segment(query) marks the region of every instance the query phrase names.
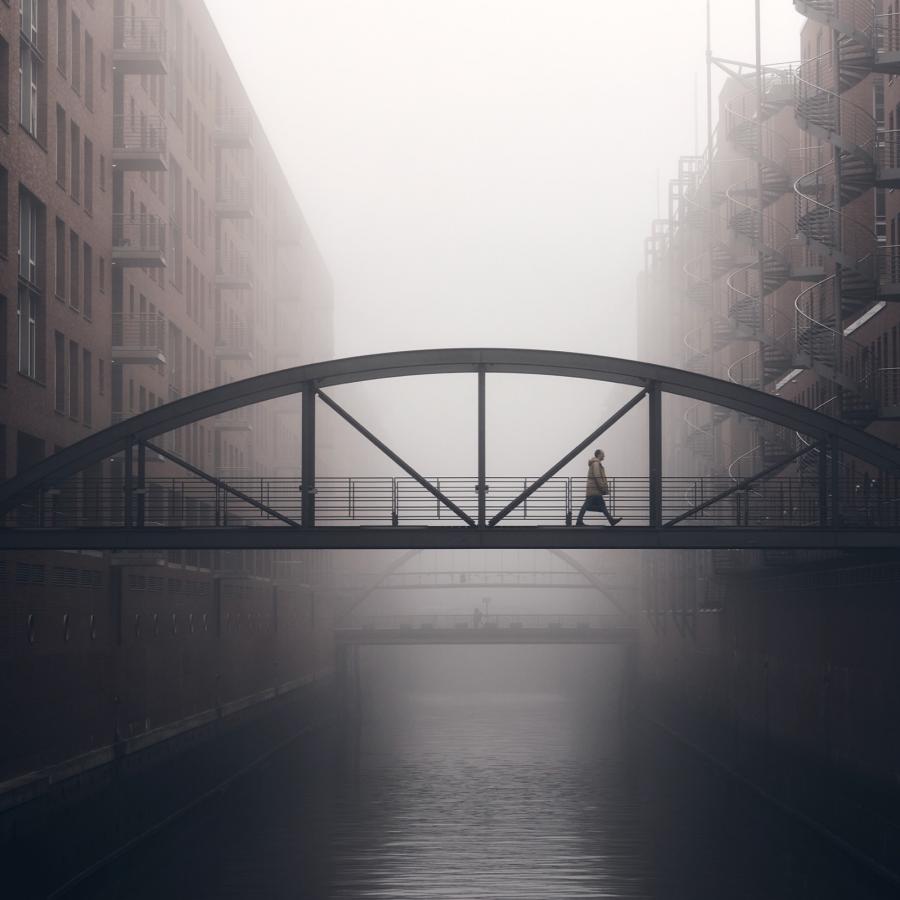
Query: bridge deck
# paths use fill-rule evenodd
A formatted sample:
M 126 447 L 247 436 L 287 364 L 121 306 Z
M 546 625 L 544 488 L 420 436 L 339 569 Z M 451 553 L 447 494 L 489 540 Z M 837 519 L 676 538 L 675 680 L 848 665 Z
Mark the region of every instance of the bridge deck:
M 285 526 L 181 528 L 169 527 L 119 528 L 0 528 L 0 550 L 66 549 L 81 550 L 248 549 L 296 550 L 309 549 L 739 549 L 900 549 L 900 528 L 853 528 L 730 526 L 651 527 L 647 526 L 505 526 L 495 527 L 437 526 L 322 526 L 307 528 Z

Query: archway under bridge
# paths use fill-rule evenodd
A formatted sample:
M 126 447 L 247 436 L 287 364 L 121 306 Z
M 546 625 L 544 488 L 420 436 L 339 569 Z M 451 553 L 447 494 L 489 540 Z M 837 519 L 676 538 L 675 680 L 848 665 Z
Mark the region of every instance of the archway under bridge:
M 268 373 L 191 395 L 115 424 L 59 452 L 0 485 L 0 549 L 341 548 L 740 548 L 744 547 L 835 548 L 900 547 L 900 510 L 884 485 L 900 476 L 900 450 L 855 426 L 753 389 L 680 369 L 631 360 L 556 351 L 478 348 L 408 351 L 335 360 Z M 539 477 L 516 475 L 489 479 L 486 472 L 486 383 L 492 372 L 568 377 L 635 386 L 635 395 Z M 472 406 L 478 423 L 478 468 L 472 476 L 454 479 L 426 478 L 325 392 L 330 386 L 399 377 L 468 372 L 477 376 Z M 212 476 L 158 443 L 160 435 L 188 424 L 294 393 L 302 396 L 301 468 L 297 478 L 251 478 L 247 484 Z M 707 402 L 796 433 L 804 438 L 795 452 L 743 480 L 687 477 L 662 471 L 662 402 L 666 394 Z M 627 506 L 626 524 L 615 528 L 571 528 L 574 482 L 558 473 L 611 427 L 641 405 L 647 410 L 649 467 L 646 477 L 611 482 L 610 503 Z M 315 429 L 318 405 L 331 409 L 406 473 L 401 479 L 316 479 Z M 881 474 L 878 490 L 861 498 L 842 480 L 841 456 L 856 458 Z M 148 474 L 148 458 L 165 460 L 185 472 L 181 494 L 168 492 Z M 814 457 L 813 474 L 794 479 L 782 477 L 790 463 Z M 116 476 L 78 477 L 109 459 L 122 460 Z M 61 492 L 72 502 L 64 517 L 57 514 Z

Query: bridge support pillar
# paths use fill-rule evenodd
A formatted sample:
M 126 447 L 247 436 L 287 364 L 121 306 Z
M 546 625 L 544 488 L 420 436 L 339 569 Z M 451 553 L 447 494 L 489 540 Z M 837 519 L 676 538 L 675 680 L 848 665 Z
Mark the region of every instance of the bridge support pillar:
M 662 527 L 662 392 L 658 383 L 653 382 L 648 386 L 649 416 L 649 522 L 651 527 Z
M 301 523 L 304 528 L 315 527 L 316 432 L 315 428 L 316 398 L 316 389 L 314 383 L 308 382 L 303 385 L 302 396 L 301 449 Z

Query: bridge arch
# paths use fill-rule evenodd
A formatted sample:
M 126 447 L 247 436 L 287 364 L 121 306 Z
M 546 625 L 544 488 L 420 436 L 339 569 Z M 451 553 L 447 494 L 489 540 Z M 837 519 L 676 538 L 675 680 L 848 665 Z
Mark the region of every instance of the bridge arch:
M 651 529 L 664 529 L 690 518 L 758 480 L 768 478 L 790 462 L 816 449 L 819 462 L 818 527 L 842 531 L 837 460 L 844 453 L 886 473 L 900 474 L 900 449 L 846 422 L 748 387 L 700 374 L 641 361 L 552 350 L 486 348 L 420 350 L 378 354 L 327 361 L 267 373 L 200 392 L 153 409 L 99 431 L 41 461 L 0 485 L 0 517 L 45 491 L 53 492 L 66 479 L 124 451 L 125 475 L 124 527 L 139 526 L 146 538 L 142 473 L 134 481 L 131 452 L 137 448 L 139 474 L 147 451 L 156 452 L 293 529 L 303 530 L 310 541 L 316 521 L 315 412 L 318 398 L 354 427 L 463 521 L 479 530 L 499 523 L 645 397 L 649 400 L 649 432 L 648 521 Z M 478 513 L 469 515 L 374 436 L 323 391 L 330 386 L 400 377 L 474 372 L 478 379 L 479 460 L 476 487 Z M 575 378 L 635 386 L 639 391 L 571 452 L 488 520 L 486 513 L 488 485 L 485 474 L 485 379 L 490 372 Z M 690 508 L 669 521 L 663 521 L 662 430 L 662 398 L 666 393 L 716 405 L 792 430 L 810 439 L 792 456 Z M 296 394 L 302 395 L 301 516 L 297 520 L 239 491 L 151 443 L 152 438 L 198 421 L 259 403 Z M 27 546 L 38 545 L 41 539 L 26 528 L 2 528 L 4 543 L 11 546 L 27 538 Z M 109 547 L 114 528 L 105 535 L 78 538 L 73 547 L 89 540 Z M 60 532 L 54 540 L 62 542 L 73 538 Z M 265 540 L 275 540 L 275 530 L 269 529 Z M 563 546 L 580 545 L 568 538 Z

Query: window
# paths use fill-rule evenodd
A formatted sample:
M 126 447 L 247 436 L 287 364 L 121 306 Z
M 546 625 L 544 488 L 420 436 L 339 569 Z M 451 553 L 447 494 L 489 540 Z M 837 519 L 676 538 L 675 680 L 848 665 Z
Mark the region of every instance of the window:
M 90 319 L 92 315 L 93 270 L 93 262 L 92 249 L 87 243 L 83 243 L 83 314 L 86 318 Z
M 93 37 L 85 31 L 84 44 L 84 97 L 87 108 L 93 110 L 94 80 L 94 56 Z
M 17 335 L 18 373 L 34 379 L 39 379 L 38 354 L 38 331 L 40 319 L 40 297 L 26 285 L 20 284 L 18 292 L 17 307 Z
M 6 297 L 0 295 L 0 384 L 7 384 L 8 375 L 7 372 L 7 304 Z M 3 430 L 0 426 L 0 440 L 3 440 Z M 0 478 L 4 477 L 4 471 L 0 467 Z M 4 451 L 0 448 L 0 460 Z
M 20 278 L 39 288 L 43 286 L 41 232 L 43 225 L 43 206 L 27 191 L 20 189 L 19 217 L 19 260 L 18 267 Z
M 79 259 L 80 257 L 80 244 L 78 235 L 74 231 L 70 231 L 69 246 L 69 266 L 70 272 L 69 303 L 72 308 L 76 309 L 80 309 L 80 294 L 81 290 L 80 281 L 81 275 Z
M 106 190 L 106 173 L 105 156 L 101 153 L 99 157 L 100 183 L 101 192 Z
M 83 350 L 82 357 L 82 377 L 83 381 L 82 388 L 82 416 L 84 424 L 88 425 L 92 425 L 92 354 L 87 350 Z
M 80 19 L 73 13 L 71 21 L 71 28 L 72 54 L 71 64 L 72 68 L 71 75 L 71 81 L 72 87 L 77 93 L 81 93 L 81 26 Z
M 8 255 L 8 174 L 6 169 L 0 166 L 0 255 L 5 259 Z
M 86 211 L 92 212 L 93 202 L 93 146 L 91 141 L 85 136 L 84 143 L 84 174 L 83 193 L 84 195 L 83 204 Z
M 79 400 L 80 382 L 80 366 L 79 347 L 78 343 L 74 341 L 69 341 L 69 415 L 76 420 L 80 417 L 80 404 Z
M 62 414 L 66 414 L 66 391 L 67 369 L 65 355 L 65 338 L 60 332 L 54 331 L 54 410 Z
M 102 397 L 105 393 L 105 380 L 106 382 L 105 363 L 101 357 L 98 361 L 98 391 Z
M 20 106 L 19 121 L 23 128 L 34 137 L 39 139 L 40 111 L 39 107 L 40 101 L 39 82 L 41 74 L 40 68 L 41 64 L 33 47 L 23 40 L 20 49 Z
M 0 129 L 8 132 L 9 116 L 9 45 L 0 35 Z
M 56 137 L 57 147 L 56 170 L 56 179 L 58 184 L 65 189 L 66 183 L 66 148 L 67 140 L 66 117 L 65 111 L 61 106 L 57 105 L 56 110 Z
M 57 297 L 64 300 L 66 296 L 67 281 L 66 276 L 66 230 L 64 222 L 57 217 L 55 224 L 55 276 L 54 289 Z
M 99 290 L 101 293 L 105 293 L 106 279 L 106 263 L 104 257 L 99 257 Z
M 38 46 L 39 12 L 39 4 L 38 0 L 20 0 L 20 25 L 22 36 L 36 47 Z
M 107 88 L 106 79 L 106 69 L 107 63 L 105 53 L 100 53 L 100 76 L 101 88 L 104 92 Z
M 61 73 L 66 74 L 67 64 L 67 17 L 66 0 L 57 0 L 57 64 Z
M 70 192 L 72 197 L 76 202 L 80 202 L 81 194 L 81 136 L 79 127 L 73 122 L 70 122 L 70 129 L 71 144 L 70 151 L 71 158 L 70 165 L 71 169 L 70 176 Z

